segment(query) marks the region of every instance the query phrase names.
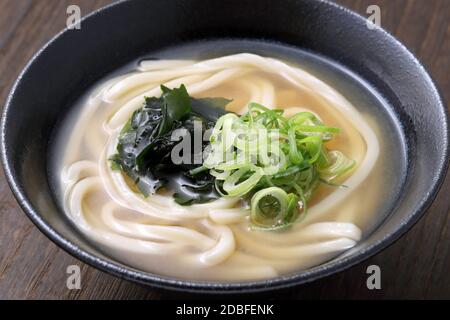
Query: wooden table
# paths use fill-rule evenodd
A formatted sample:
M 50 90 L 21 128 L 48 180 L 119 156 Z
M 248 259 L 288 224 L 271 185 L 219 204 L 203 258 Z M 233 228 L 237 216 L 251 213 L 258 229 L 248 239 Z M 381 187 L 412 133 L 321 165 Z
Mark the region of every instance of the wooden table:
M 422 219 L 404 236 L 392 246 L 365 262 L 341 273 L 289 291 L 283 297 L 292 298 L 450 298 L 450 200 L 450 174 L 433 205 Z M 157 299 L 170 297 L 170 295 L 113 277 L 80 262 L 59 248 L 38 231 L 18 206 L 2 174 L 0 178 L 0 298 L 5 299 Z M 437 82 L 447 102 L 450 98 L 450 0 L 338 0 L 338 2 L 365 15 L 367 7 L 373 3 L 381 7 L 381 25 L 396 36 L 421 59 Z M 112 1 L 110 0 L 0 0 L 0 106 L 4 103 L 8 92 L 20 71 L 34 52 L 65 26 L 67 16 L 66 9 L 70 4 L 79 4 L 83 15 Z M 382 290 L 369 291 L 366 286 L 366 267 L 372 264 L 380 265 L 382 275 Z M 72 264 L 80 265 L 82 274 L 82 290 L 69 290 L 66 286 L 66 267 Z

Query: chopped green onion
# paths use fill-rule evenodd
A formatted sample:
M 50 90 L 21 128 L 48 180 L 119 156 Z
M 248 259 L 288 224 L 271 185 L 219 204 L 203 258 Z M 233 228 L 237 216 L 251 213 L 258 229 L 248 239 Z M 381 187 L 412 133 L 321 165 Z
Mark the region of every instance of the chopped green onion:
M 288 194 L 282 189 L 278 187 L 269 187 L 256 192 L 251 199 L 251 222 L 256 226 L 267 229 L 277 228 L 291 223 L 295 218 L 295 213 L 297 209 L 299 197 L 292 193 Z
M 261 168 L 255 168 L 245 167 L 239 169 L 232 174 L 227 178 L 225 180 L 223 184 L 223 189 L 227 192 L 228 196 L 232 197 L 239 196 L 243 196 L 249 192 L 258 182 L 263 175 Z M 254 172 L 250 177 L 243 181 L 239 182 L 243 175 L 252 170 L 254 170 Z
M 270 109 L 260 104 L 250 102 L 247 113 L 240 116 L 233 114 L 227 114 L 218 119 L 210 139 L 211 148 L 203 164 L 216 179 L 215 184 L 217 192 L 223 197 L 244 197 L 251 201 L 251 221 L 253 229 L 264 230 L 277 230 L 290 226 L 307 213 L 307 202 L 320 182 L 332 184 L 332 180 L 348 172 L 355 166 L 355 162 L 336 150 L 328 151 L 325 144 L 333 135 L 341 132 L 339 128 L 323 125 L 320 119 L 312 112 L 301 112 L 289 118 L 283 117 L 283 109 Z

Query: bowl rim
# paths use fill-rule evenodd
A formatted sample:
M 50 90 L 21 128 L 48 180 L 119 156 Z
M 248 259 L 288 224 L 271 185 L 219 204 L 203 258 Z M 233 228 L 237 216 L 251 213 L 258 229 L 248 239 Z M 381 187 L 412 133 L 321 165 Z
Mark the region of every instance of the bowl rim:
M 6 134 L 6 125 L 17 88 L 29 69 L 34 63 L 52 43 L 58 40 L 69 28 L 65 28 L 54 36 L 30 58 L 14 83 L 7 97 L 2 116 L 0 127 L 1 160 L 9 186 L 23 211 L 39 230 L 62 249 L 74 257 L 91 266 L 118 277 L 124 279 L 161 289 L 198 293 L 221 293 L 225 294 L 262 292 L 291 287 L 313 281 L 342 271 L 360 263 L 396 242 L 403 235 L 422 217 L 435 199 L 445 179 L 450 162 L 449 155 L 450 150 L 449 111 L 437 85 L 424 65 L 392 34 L 380 27 L 376 27 L 381 33 L 399 47 L 417 67 L 422 70 L 422 74 L 431 85 L 434 92 L 440 103 L 438 107 L 443 115 L 442 122 L 446 130 L 445 140 L 443 146 L 443 156 L 439 161 L 439 170 L 429 192 L 423 197 L 415 208 L 409 215 L 403 224 L 399 225 L 394 231 L 387 234 L 364 250 L 355 255 L 317 266 L 302 272 L 293 273 L 270 279 L 240 282 L 223 282 L 184 280 L 137 270 L 132 267 L 124 267 L 87 252 L 74 243 L 68 240 L 48 224 L 33 206 L 16 180 L 13 170 L 13 166 L 8 156 L 9 152 Z M 95 10 L 82 18 L 81 22 L 94 17 L 117 6 L 123 5 L 131 0 L 120 0 Z M 319 2 L 351 15 L 357 19 L 367 20 L 357 13 L 343 6 L 327 0 L 311 0 Z

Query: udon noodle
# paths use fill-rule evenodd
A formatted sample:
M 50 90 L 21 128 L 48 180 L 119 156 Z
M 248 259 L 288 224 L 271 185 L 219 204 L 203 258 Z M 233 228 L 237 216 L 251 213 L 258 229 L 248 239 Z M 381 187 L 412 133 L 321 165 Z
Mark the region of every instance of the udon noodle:
M 287 64 L 277 59 L 242 53 L 203 61 L 181 60 L 151 60 L 141 61 L 137 70 L 113 78 L 101 84 L 91 92 L 77 117 L 74 128 L 65 144 L 61 185 L 66 213 L 77 227 L 109 254 L 134 267 L 150 272 L 187 279 L 230 281 L 264 279 L 318 265 L 353 247 L 361 238 L 361 225 L 357 225 L 358 206 L 345 201 L 361 189 L 359 187 L 372 171 L 379 155 L 379 143 L 373 129 L 351 103 L 330 86 L 304 70 Z M 122 172 L 112 170 L 108 158 L 115 150 L 119 132 L 133 111 L 141 107 L 144 97 L 161 96 L 160 83 L 172 88 L 184 84 L 193 97 L 221 96 L 234 99 L 227 109 L 241 114 L 249 102 L 257 102 L 269 107 L 284 108 L 287 116 L 305 110 L 313 112 L 326 122 L 344 129 L 336 139 L 330 142 L 356 160 L 357 168 L 341 182 L 348 188 L 320 187 L 313 199 L 306 217 L 287 230 L 269 232 L 248 230 L 248 210 L 237 198 L 228 198 L 186 207 L 178 205 L 165 191 L 146 198 L 132 189 Z

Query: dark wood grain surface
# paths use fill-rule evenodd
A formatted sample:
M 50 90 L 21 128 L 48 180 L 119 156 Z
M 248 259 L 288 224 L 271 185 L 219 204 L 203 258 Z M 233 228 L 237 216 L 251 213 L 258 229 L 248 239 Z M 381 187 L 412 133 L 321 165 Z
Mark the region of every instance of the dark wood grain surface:
M 335 275 L 284 293 L 285 298 L 450 298 L 450 199 L 450 176 L 448 176 L 438 196 L 424 217 L 403 237 L 388 249 L 357 266 Z M 0 177 L 0 299 L 153 299 L 168 298 L 172 295 L 154 290 L 110 276 L 78 261 L 52 243 L 34 227 L 16 203 L 2 173 Z M 438 84 L 448 104 L 450 97 L 450 0 L 337 0 L 342 4 L 364 15 L 369 4 L 378 4 L 381 9 L 381 25 L 398 38 L 420 58 Z M 111 2 L 110 0 L 0 0 L 0 105 L 4 104 L 7 95 L 15 79 L 33 53 L 66 25 L 66 10 L 69 4 L 79 4 L 83 16 L 91 11 Z M 369 291 L 366 286 L 366 267 L 372 264 L 380 265 L 382 275 L 382 290 Z M 81 267 L 82 290 L 69 290 L 66 286 L 66 267 L 75 263 Z

